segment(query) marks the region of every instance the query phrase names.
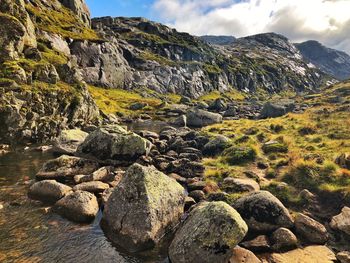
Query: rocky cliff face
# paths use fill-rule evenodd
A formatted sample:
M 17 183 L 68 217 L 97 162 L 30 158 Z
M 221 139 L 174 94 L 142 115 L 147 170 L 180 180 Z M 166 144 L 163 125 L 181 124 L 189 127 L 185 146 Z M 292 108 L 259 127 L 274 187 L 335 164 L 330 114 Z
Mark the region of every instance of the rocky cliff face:
M 1 0 L 0 9 L 0 19 L 2 25 L 0 29 L 0 110 L 0 141 L 10 143 L 14 141 L 24 140 L 33 142 L 47 140 L 58 134 L 60 130 L 69 127 L 81 127 L 99 122 L 99 111 L 75 67 L 74 61 L 70 57 L 69 43 L 77 39 L 97 39 L 97 35 L 87 27 L 90 23 L 89 13 L 84 2 L 76 0 L 69 1 L 21 0 Z
M 263 34 L 241 39 L 228 46 L 210 46 L 198 38 L 141 18 L 113 18 L 107 17 L 92 20 L 92 27 L 104 37 L 108 42 L 101 44 L 84 44 L 86 57 L 94 57 L 93 61 L 83 59 L 79 64 L 84 76 L 91 76 L 87 81 L 91 83 L 113 87 L 119 86 L 124 88 L 147 87 L 161 93 L 167 92 L 185 95 L 195 98 L 214 90 L 224 92 L 234 88 L 246 92 L 255 92 L 259 89 L 270 92 L 278 92 L 285 89 L 300 91 L 315 89 L 325 82 L 325 74 L 304 62 L 302 56 L 295 46 L 284 37 L 276 34 Z M 79 56 L 79 48 L 73 52 Z
M 231 36 L 225 36 L 207 35 L 203 35 L 205 36 L 200 36 L 201 39 L 206 42 L 210 44 L 217 45 L 230 45 L 234 43 L 236 39 L 235 37 Z
M 340 80 L 344 80 L 350 78 L 350 57 L 347 53 L 325 47 L 320 43 L 316 41 L 308 41 L 301 43 L 296 45 L 296 46 L 307 60 L 323 71 L 331 75 Z

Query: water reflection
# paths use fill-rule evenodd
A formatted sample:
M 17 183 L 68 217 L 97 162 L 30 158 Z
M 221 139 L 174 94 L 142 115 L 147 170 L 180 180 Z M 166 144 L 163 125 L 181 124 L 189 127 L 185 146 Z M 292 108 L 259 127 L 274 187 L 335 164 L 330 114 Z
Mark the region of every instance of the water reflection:
M 28 200 L 26 196 L 27 190 L 26 180 L 33 178 L 44 162 L 54 156 L 50 154 L 20 151 L 8 154 L 0 157 L 0 202 L 4 207 L 0 212 L 0 262 L 60 262 L 64 263 L 75 262 L 100 262 L 137 263 L 146 261 L 117 251 L 106 239 L 99 225 L 100 214 L 92 225 L 83 225 L 75 224 L 63 219 L 57 215 L 46 211 L 40 204 Z M 158 259 L 152 259 L 147 262 L 161 262 L 164 260 Z

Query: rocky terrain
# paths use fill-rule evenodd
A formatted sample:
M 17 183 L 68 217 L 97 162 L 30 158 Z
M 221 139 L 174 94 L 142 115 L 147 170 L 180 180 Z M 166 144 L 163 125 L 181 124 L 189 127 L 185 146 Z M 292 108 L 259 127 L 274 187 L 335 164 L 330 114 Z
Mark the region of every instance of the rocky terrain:
M 350 201 L 349 197 L 350 185 L 350 83 L 346 81 L 337 83 L 330 71 L 306 59 L 303 51 L 283 36 L 273 33 L 261 34 L 237 39 L 231 43 L 219 43 L 211 37 L 203 39 L 142 18 L 91 18 L 84 0 L 10 0 L 1 0 L 0 19 L 5 26 L 0 28 L 0 156 L 6 156 L 17 144 L 27 150 L 53 153 L 56 157 L 47 161 L 35 173 L 35 178 L 30 178 L 24 169 L 26 196 L 19 202 L 3 200 L 0 194 L 0 214 L 30 204 L 37 208 L 43 207 L 44 216 L 56 214 L 79 225 L 99 225 L 103 235 L 119 252 L 152 262 L 192 263 L 203 262 L 233 263 L 238 262 L 350 262 Z M 9 258 L 0 247 L 0 262 Z
M 347 80 L 350 76 L 350 57 L 347 53 L 325 47 L 320 43 L 316 41 L 307 41 L 302 43 L 296 44 L 296 46 L 307 60 L 323 71 L 331 75 L 340 80 Z
M 218 36 L 210 35 L 206 35 L 204 36 L 200 36 L 201 39 L 206 42 L 210 44 L 217 45 L 229 45 L 233 44 L 236 39 L 235 37 L 231 36 Z

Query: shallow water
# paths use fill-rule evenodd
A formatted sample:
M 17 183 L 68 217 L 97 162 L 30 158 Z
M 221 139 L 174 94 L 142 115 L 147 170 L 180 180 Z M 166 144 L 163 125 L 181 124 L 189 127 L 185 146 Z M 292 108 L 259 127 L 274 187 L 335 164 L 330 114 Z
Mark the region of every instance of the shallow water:
M 4 207 L 0 212 L 0 262 L 69 262 L 116 262 L 125 263 L 152 262 L 163 262 L 162 256 L 145 260 L 119 252 L 108 241 L 105 237 L 99 225 L 100 214 L 92 224 L 88 225 L 81 225 L 70 222 L 51 212 L 45 212 L 45 207 L 35 202 L 29 200 L 26 196 L 28 187 L 26 183 L 28 180 L 33 179 L 36 173 L 46 160 L 53 158 L 52 154 L 29 151 L 18 151 L 0 157 L 0 202 Z

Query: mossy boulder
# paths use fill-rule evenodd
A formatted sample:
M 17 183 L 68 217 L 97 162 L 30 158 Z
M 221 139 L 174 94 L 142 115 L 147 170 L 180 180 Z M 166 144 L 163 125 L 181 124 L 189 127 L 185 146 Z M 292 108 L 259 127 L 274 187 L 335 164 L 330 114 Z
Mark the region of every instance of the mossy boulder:
M 262 150 L 263 150 L 265 154 L 274 153 L 287 153 L 288 151 L 288 145 L 285 144 L 278 141 L 269 141 L 262 146 Z
M 249 146 L 240 146 L 242 147 L 236 146 L 232 146 L 224 151 L 223 153 L 223 157 L 226 162 L 232 165 L 240 164 L 252 161 L 254 161 L 257 155 L 256 150 L 253 148 Z
M 143 155 L 147 155 L 149 152 L 152 145 L 149 141 L 145 139 L 134 133 L 126 131 L 125 129 L 120 126 L 116 125 L 108 125 L 100 128 L 91 133 L 86 139 L 78 148 L 78 153 L 92 156 L 101 160 L 122 160 L 129 161 L 134 160 Z
M 173 179 L 167 176 L 152 166 L 148 167 L 142 166 L 138 164 L 133 164 L 127 171 L 125 175 L 113 192 L 106 203 L 101 225 L 106 235 L 114 244 L 118 245 L 131 252 L 136 252 L 152 248 L 157 245 L 165 234 L 171 232 L 172 228 L 178 224 L 184 211 L 185 197 L 185 191 L 183 187 Z
M 197 262 L 206 263 L 226 263 L 231 258 L 233 249 L 245 236 L 248 230 L 247 226 L 237 211 L 224 202 L 221 201 L 217 202 L 204 202 L 195 207 L 179 230 L 176 233 L 175 237 L 172 242 L 169 249 L 169 256 L 172 263 L 193 263 Z

